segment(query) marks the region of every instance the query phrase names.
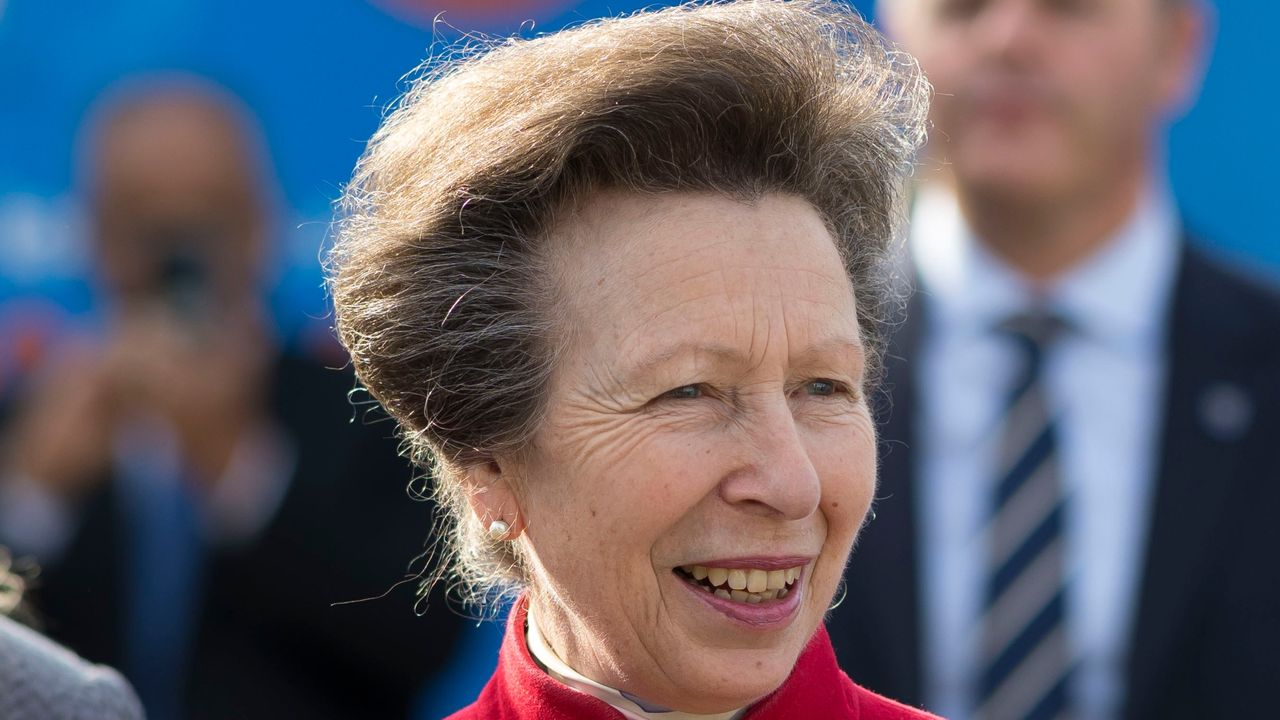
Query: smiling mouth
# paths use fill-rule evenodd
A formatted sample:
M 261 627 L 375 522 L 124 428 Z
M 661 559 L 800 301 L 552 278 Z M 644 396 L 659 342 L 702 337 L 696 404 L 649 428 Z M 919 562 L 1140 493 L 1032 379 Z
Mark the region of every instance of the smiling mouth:
M 715 568 L 698 565 L 688 565 L 675 568 L 673 572 L 691 585 L 723 599 L 749 604 L 756 604 L 785 598 L 792 590 L 803 569 L 801 566 L 780 570 Z

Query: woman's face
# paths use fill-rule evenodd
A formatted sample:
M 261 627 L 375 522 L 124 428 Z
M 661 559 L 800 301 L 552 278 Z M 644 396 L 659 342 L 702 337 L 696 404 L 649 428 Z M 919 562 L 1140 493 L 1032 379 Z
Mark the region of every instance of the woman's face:
M 826 612 L 873 494 L 876 461 L 873 426 L 862 390 L 865 357 L 853 294 L 831 236 L 813 206 L 795 197 L 770 195 L 751 205 L 710 194 L 641 195 L 598 194 L 558 228 L 557 284 L 571 341 L 551 383 L 548 413 L 527 454 L 498 464 L 514 478 L 531 581 L 532 611 L 558 654 L 582 674 L 660 705 L 690 712 L 724 711 L 750 703 L 781 685 Z

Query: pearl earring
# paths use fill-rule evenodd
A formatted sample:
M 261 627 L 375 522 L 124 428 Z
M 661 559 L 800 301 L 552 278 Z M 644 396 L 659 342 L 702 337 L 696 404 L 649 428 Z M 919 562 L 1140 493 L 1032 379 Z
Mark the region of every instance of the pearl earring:
M 509 524 L 502 520 L 495 520 L 489 525 L 487 533 L 488 538 L 494 542 L 500 542 L 506 539 L 510 529 Z

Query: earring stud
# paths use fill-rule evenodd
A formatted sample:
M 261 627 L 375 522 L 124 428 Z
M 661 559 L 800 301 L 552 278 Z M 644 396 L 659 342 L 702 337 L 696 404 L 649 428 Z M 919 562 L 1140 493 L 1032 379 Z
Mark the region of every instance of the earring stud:
M 487 532 L 488 539 L 494 542 L 500 542 L 506 539 L 510 529 L 509 523 L 501 520 L 495 520 L 489 526 Z

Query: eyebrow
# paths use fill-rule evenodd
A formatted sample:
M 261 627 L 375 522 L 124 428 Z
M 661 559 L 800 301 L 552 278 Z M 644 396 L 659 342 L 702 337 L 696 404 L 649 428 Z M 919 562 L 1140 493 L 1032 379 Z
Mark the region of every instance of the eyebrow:
M 850 353 L 859 366 L 865 364 L 867 350 L 865 344 L 860 337 L 833 336 L 814 343 L 807 347 L 799 357 L 802 361 L 812 361 L 815 357 L 835 353 Z
M 626 366 L 623 371 L 626 378 L 633 379 L 643 376 L 681 356 L 689 356 L 710 355 L 716 362 L 746 364 L 750 360 L 739 349 L 717 343 L 695 342 L 683 342 L 647 355 Z M 811 361 L 816 357 L 832 353 L 849 353 L 854 354 L 858 367 L 865 363 L 865 346 L 859 339 L 841 335 L 825 338 L 808 346 L 797 356 L 798 364 Z
M 626 366 L 623 374 L 629 379 L 636 379 L 645 375 L 681 356 L 711 355 L 718 363 L 742 362 L 744 358 L 738 350 L 721 344 L 697 342 L 684 342 L 649 354 Z

